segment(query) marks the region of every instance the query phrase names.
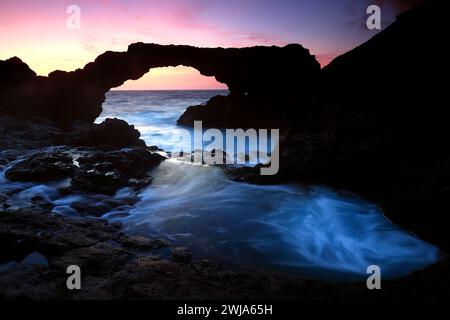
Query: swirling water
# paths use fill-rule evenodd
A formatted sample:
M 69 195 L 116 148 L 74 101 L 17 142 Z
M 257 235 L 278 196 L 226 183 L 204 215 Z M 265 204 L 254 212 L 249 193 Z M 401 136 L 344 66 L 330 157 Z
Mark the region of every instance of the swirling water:
M 152 184 L 139 193 L 140 200 L 134 205 L 109 210 L 103 217 L 113 221 L 121 221 L 129 233 L 151 236 L 162 235 L 180 245 L 185 245 L 192 249 L 196 258 L 207 257 L 212 258 L 237 266 L 336 281 L 364 279 L 368 265 L 380 265 L 383 278 L 398 277 L 427 266 L 437 261 L 441 254 L 438 248 L 425 242 L 387 220 L 379 207 L 354 195 L 319 186 L 278 185 L 262 186 L 228 181 L 219 168 L 191 164 L 171 159 L 164 162 L 152 172 L 154 179 Z M 177 143 L 180 129 L 175 126 L 176 120 L 187 106 L 204 102 L 213 95 L 226 93 L 222 91 L 112 91 L 107 94 L 103 112 L 97 121 L 110 117 L 121 118 L 135 125 L 148 145 L 157 145 L 167 150 Z M 74 214 L 69 204 L 80 200 L 80 196 L 57 196 L 56 188 L 68 181 L 62 181 L 52 184 L 42 185 L 30 184 L 16 196 L 21 200 L 42 194 L 55 204 L 55 213 Z M 124 189 L 118 191 L 115 197 L 126 197 L 128 191 Z M 103 196 L 91 196 L 90 201 L 103 202 Z M 4 183 L 4 169 L 0 174 L 0 189 Z
M 128 216 L 115 218 L 115 211 L 110 212 L 106 217 L 122 221 L 130 232 L 145 234 L 164 234 L 171 239 L 188 246 L 201 256 L 209 256 L 236 264 L 328 279 L 352 279 L 366 276 L 366 267 L 374 263 L 380 266 L 385 277 L 397 277 L 435 262 L 439 256 L 439 250 L 388 221 L 379 207 L 355 196 L 320 187 L 304 188 L 292 185 L 259 186 L 228 181 L 220 169 L 183 163 L 169 159 L 154 171 L 154 183 L 141 193 L 141 201 L 131 208 Z M 117 116 L 137 125 L 147 143 L 170 149 L 177 140 L 178 128 L 173 124 L 187 106 L 202 103 L 211 96 L 225 92 L 199 91 L 171 91 L 165 92 L 110 92 L 105 103 L 102 117 Z

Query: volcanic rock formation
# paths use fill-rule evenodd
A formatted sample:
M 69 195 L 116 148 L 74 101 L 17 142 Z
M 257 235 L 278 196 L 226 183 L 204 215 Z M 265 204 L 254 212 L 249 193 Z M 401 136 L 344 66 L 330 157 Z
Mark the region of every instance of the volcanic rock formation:
M 272 183 L 286 180 L 328 185 L 358 193 L 381 205 L 386 215 L 394 222 L 412 231 L 424 239 L 439 245 L 448 251 L 450 242 L 446 212 L 450 212 L 450 150 L 447 146 L 450 133 L 446 101 L 446 83 L 442 78 L 446 65 L 436 65 L 435 61 L 445 49 L 446 32 L 444 10 L 434 3 L 427 2 L 400 15 L 395 22 L 365 43 L 335 59 L 321 71 L 320 86 L 321 90 L 306 119 L 297 118 L 297 123 L 284 132 L 280 147 L 280 171 L 276 177 L 259 176 L 259 170 L 245 168 L 229 169 L 228 176 L 238 181 L 244 180 L 257 183 Z
M 106 92 L 130 79 L 134 80 L 140 78 L 152 68 L 183 65 L 195 68 L 203 75 L 212 76 L 229 87 L 230 93 L 228 97 L 222 98 L 221 102 L 229 106 L 235 101 L 243 107 L 253 107 L 251 114 L 254 118 L 263 118 L 254 116 L 259 107 L 258 102 L 264 103 L 268 98 L 294 96 L 298 94 L 299 89 L 307 94 L 313 86 L 314 80 L 319 74 L 320 66 L 308 50 L 297 44 L 293 44 L 282 47 L 269 47 L 233 48 L 202 48 L 183 46 L 135 43 L 130 45 L 127 52 L 105 52 L 83 68 L 72 72 L 54 71 L 47 77 L 39 77 L 19 59 L 15 58 L 0 62 L 0 114 L 5 113 L 17 115 L 21 117 L 41 117 L 50 119 L 62 124 L 68 124 L 78 121 L 92 122 L 100 115 Z M 180 121 L 185 125 L 190 121 Z M 232 110 L 239 110 L 237 106 Z

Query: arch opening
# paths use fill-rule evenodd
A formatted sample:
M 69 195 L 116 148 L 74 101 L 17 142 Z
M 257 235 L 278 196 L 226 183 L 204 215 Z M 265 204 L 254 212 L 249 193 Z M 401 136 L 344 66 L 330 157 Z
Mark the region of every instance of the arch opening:
M 228 90 L 227 85 L 217 81 L 214 76 L 204 76 L 196 69 L 192 67 L 181 65 L 174 67 L 164 67 L 152 68 L 147 73 L 137 80 L 128 80 L 122 85 L 111 90 Z
M 108 118 L 118 118 L 126 121 L 140 131 L 142 139 L 149 145 L 155 145 L 169 151 L 174 145 L 180 142 L 184 129 L 176 125 L 177 120 L 189 106 L 204 104 L 213 97 L 220 95 L 225 96 L 229 93 L 226 85 L 217 81 L 213 76 L 209 77 L 201 75 L 199 71 L 191 67 L 181 65 L 176 67 L 165 67 L 153 68 L 137 80 L 128 80 L 120 86 L 112 89 L 106 93 L 106 98 L 102 106 L 102 112 L 95 122 L 99 123 Z

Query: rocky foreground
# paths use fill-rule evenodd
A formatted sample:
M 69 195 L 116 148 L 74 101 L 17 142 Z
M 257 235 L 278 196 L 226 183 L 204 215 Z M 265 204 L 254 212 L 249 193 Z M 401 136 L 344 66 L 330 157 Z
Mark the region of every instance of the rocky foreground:
M 55 71 L 41 78 L 17 57 L 0 62 L 0 114 L 16 116 L 37 129 L 34 139 L 54 139 L 54 144 L 92 146 L 107 144 L 114 147 L 143 145 L 132 129 L 125 134 L 108 135 L 110 131 L 117 132 L 129 126 L 119 121 L 108 121 L 100 125 L 91 124 L 101 112 L 106 92 L 130 79 L 138 79 L 152 68 L 181 65 L 190 66 L 226 84 L 231 92 L 226 96 L 215 96 L 203 105 L 189 107 L 178 119 L 178 124 L 191 126 L 194 120 L 202 120 L 203 127 L 236 128 L 279 128 L 282 136 L 280 144 L 280 174 L 263 179 L 254 172 L 230 171 L 230 178 L 258 183 L 293 182 L 323 184 L 357 193 L 380 205 L 391 220 L 445 250 L 449 250 L 450 239 L 446 214 L 450 209 L 448 199 L 450 195 L 450 162 L 448 112 L 445 104 L 447 89 L 442 78 L 444 66 L 435 62 L 439 54 L 446 51 L 444 39 L 448 37 L 445 32 L 446 10 L 433 0 L 425 2 L 398 16 L 396 21 L 366 42 L 335 59 L 323 69 L 307 49 L 296 43 L 282 47 L 212 48 L 134 43 L 124 52 L 105 52 L 83 68 L 70 72 Z M 32 121 L 35 116 L 55 121 L 62 129 L 38 130 L 39 124 Z M 25 147 L 28 143 L 25 130 L 22 140 L 8 140 L 7 133 L 0 138 L 5 145 Z M 14 130 L 23 132 L 25 124 L 18 124 Z
M 106 91 L 130 79 L 136 79 L 155 67 L 184 64 L 195 68 L 205 75 L 212 75 L 229 86 L 230 94 L 225 97 L 214 97 L 204 105 L 191 107 L 177 120 L 180 125 L 192 125 L 193 120 L 202 120 L 205 127 L 281 128 L 280 171 L 276 176 L 260 177 L 258 169 L 225 168 L 231 179 L 256 183 L 298 182 L 330 185 L 357 193 L 379 204 L 392 221 L 445 250 L 449 250 L 448 220 L 450 189 L 450 163 L 448 113 L 445 103 L 447 91 L 442 76 L 444 66 L 435 61 L 445 49 L 445 10 L 436 2 L 428 1 L 399 16 L 395 22 L 365 43 L 332 61 L 323 70 L 308 50 L 299 45 L 234 49 L 165 46 L 137 43 L 130 46 L 127 52 L 106 52 L 84 68 L 71 72 L 54 71 L 47 77 L 39 77 L 17 57 L 0 62 L 0 165 L 11 182 L 53 179 L 66 179 L 69 183 L 57 191 L 66 194 L 84 194 L 95 191 L 107 197 L 124 186 L 136 191 L 120 203 L 110 202 L 107 207 L 75 206 L 77 219 L 52 214 L 52 204 L 41 198 L 31 199 L 31 203 L 10 203 L 19 189 L 0 189 L 0 239 L 2 248 L 0 274 L 0 296 L 4 298 L 217 298 L 264 297 L 287 298 L 359 298 L 449 297 L 449 259 L 445 258 L 436 265 L 398 280 L 383 282 L 383 290 L 372 292 L 366 289 L 365 283 L 335 284 L 237 271 L 226 271 L 212 262 L 192 260 L 188 249 L 175 249 L 171 244 L 155 239 L 132 238 L 120 232 L 120 226 L 86 217 L 101 215 L 112 208 L 136 201 L 137 190 L 152 183 L 148 172 L 165 159 L 139 139 L 139 132 L 122 120 L 110 119 L 101 124 L 90 123 L 100 114 Z M 65 287 L 65 264 L 70 262 L 85 267 L 84 290 L 70 293 Z
M 28 298 L 33 299 L 260 299 L 372 299 L 418 297 L 440 298 L 448 296 L 450 288 L 448 278 L 449 259 L 445 259 L 434 266 L 393 281 L 383 281 L 382 290 L 369 292 L 364 281 L 338 284 L 257 272 L 250 270 L 232 270 L 209 260 L 199 260 L 186 248 L 181 248 L 156 236 L 149 238 L 132 236 L 123 232 L 120 224 L 95 218 L 120 203 L 112 204 L 107 208 L 75 206 L 78 214 L 75 218 L 52 213 L 52 204 L 42 199 L 34 199 L 32 205 L 10 205 L 9 200 L 18 190 L 0 194 L 0 242 L 2 249 L 0 256 L 0 299 Z M 67 134 L 45 121 L 34 121 L 33 125 L 20 127 L 15 118 L 0 119 L 5 122 L 0 163 L 2 167 L 29 152 L 23 161 L 8 167 L 5 174 L 11 181 L 49 180 L 57 178 L 71 178 L 71 183 L 60 189 L 61 193 L 85 194 L 94 190 L 109 195 L 126 185 L 137 190 L 151 183 L 151 177 L 146 175 L 149 170 L 165 159 L 138 142 L 139 134 L 135 136 L 130 148 L 123 149 L 102 144 L 95 146 L 80 146 L 80 135 Z M 79 265 L 82 271 L 82 290 L 68 290 L 66 286 L 67 275 L 66 270 L 69 265 Z M 127 132 L 135 134 L 134 129 L 116 120 L 107 121 L 121 125 L 120 136 L 127 136 Z M 74 149 L 78 151 L 77 166 L 69 156 Z M 58 140 L 69 144 L 53 147 Z M 128 200 L 130 204 L 136 200 L 132 195 Z M 108 129 L 112 138 L 115 142 L 113 130 Z M 39 136 L 39 132 L 45 132 L 44 136 Z M 18 142 L 12 146 L 9 141 Z M 140 166 L 131 165 L 138 162 Z
M 121 232 L 120 224 L 110 224 L 103 220 L 88 218 L 72 218 L 54 215 L 44 210 L 17 210 L 0 212 L 0 241 L 2 245 L 1 261 L 11 261 L 0 268 L 0 299 L 28 298 L 35 299 L 242 299 L 364 299 L 420 297 L 433 298 L 446 297 L 449 292 L 448 269 L 449 261 L 445 260 L 432 267 L 395 281 L 384 281 L 380 291 L 369 291 L 364 282 L 341 284 L 319 282 L 306 279 L 296 279 L 245 271 L 227 270 L 212 261 L 194 259 L 187 248 L 178 248 L 164 240 L 130 236 Z M 66 288 L 67 267 L 74 264 L 80 266 L 82 271 L 82 289 L 70 291 Z

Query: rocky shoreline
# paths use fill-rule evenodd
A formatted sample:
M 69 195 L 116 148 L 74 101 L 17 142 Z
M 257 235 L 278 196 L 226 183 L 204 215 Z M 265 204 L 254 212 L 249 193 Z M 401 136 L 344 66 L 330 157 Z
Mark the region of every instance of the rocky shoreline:
M 0 240 L 6 251 L 2 251 L 1 260 L 9 259 L 10 263 L 0 265 L 0 299 L 33 299 L 40 300 L 63 299 L 249 299 L 380 299 L 425 297 L 430 298 L 445 298 L 449 292 L 449 284 L 446 275 L 449 264 L 448 258 L 431 267 L 400 279 L 383 281 L 383 289 L 376 292 L 367 290 L 365 282 L 351 283 L 329 283 L 297 278 L 292 278 L 249 271 L 229 270 L 212 261 L 192 259 L 188 249 L 176 247 L 164 240 L 130 236 L 121 232 L 120 224 L 111 224 L 102 219 L 64 217 L 41 210 L 27 210 L 5 211 L 0 212 Z M 82 290 L 69 291 L 66 286 L 66 268 L 73 263 L 82 267 Z
M 309 184 L 320 184 L 354 192 L 380 205 L 388 219 L 445 250 L 450 250 L 450 236 L 446 214 L 450 209 L 450 152 L 447 147 L 450 131 L 447 122 L 448 112 L 442 102 L 448 98 L 440 74 L 441 68 L 433 64 L 436 54 L 444 50 L 440 38 L 444 36 L 442 9 L 437 3 L 425 2 L 399 15 L 396 21 L 364 43 L 335 59 L 319 71 L 316 90 L 302 91 L 299 85 L 299 101 L 288 105 L 282 99 L 272 103 L 271 122 L 268 128 L 280 128 L 280 172 L 274 176 L 260 176 L 258 168 L 228 168 L 227 173 L 232 180 L 264 184 L 294 182 Z M 224 119 L 247 119 L 241 117 L 242 109 L 252 110 L 243 106 L 234 112 L 223 101 L 211 99 L 208 106 L 188 108 L 180 118 L 181 123 L 189 123 L 188 119 L 205 120 L 207 124 Z M 282 122 L 281 116 L 291 118 L 290 122 Z M 249 122 L 242 127 L 252 127 L 256 123 Z M 312 102 L 305 105 L 301 103 L 308 99 Z M 259 114 L 253 109 L 254 119 Z M 233 125 L 233 121 L 223 120 Z
M 439 67 L 433 64 L 437 53 L 445 51 L 440 36 L 443 10 L 438 5 L 427 2 L 400 15 L 394 23 L 365 43 L 332 61 L 322 70 L 308 50 L 299 45 L 234 49 L 165 46 L 137 43 L 130 46 L 127 52 L 106 52 L 84 68 L 73 72 L 54 71 L 47 77 L 39 77 L 17 57 L 0 62 L 0 166 L 9 180 L 21 182 L 66 179 L 68 183 L 57 190 L 62 194 L 84 195 L 96 191 L 107 197 L 125 186 L 135 191 L 120 202 L 110 201 L 107 207 L 75 205 L 76 218 L 52 213 L 52 205 L 44 198 L 32 198 L 30 203 L 10 201 L 21 188 L 0 189 L 0 242 L 2 249 L 0 267 L 0 297 L 6 299 L 26 298 L 39 299 L 174 299 L 255 298 L 300 299 L 449 298 L 449 258 L 445 257 L 435 265 L 399 279 L 383 281 L 383 289 L 376 292 L 367 290 L 365 283 L 330 283 L 265 274 L 252 271 L 229 270 L 210 261 L 197 261 L 186 248 L 178 248 L 160 239 L 137 238 L 123 233 L 120 225 L 94 218 L 116 207 L 135 203 L 138 189 L 151 184 L 152 178 L 147 172 L 164 161 L 157 148 L 146 147 L 137 130 L 122 120 L 108 119 L 99 125 L 91 123 L 101 112 L 101 106 L 107 91 L 129 79 L 136 79 L 155 67 L 184 64 L 197 68 L 204 75 L 214 75 L 229 86 L 230 94 L 225 97 L 214 97 L 205 105 L 189 107 L 179 120 L 179 124 L 191 125 L 193 120 L 203 120 L 204 127 L 281 128 L 280 171 L 276 176 L 261 177 L 258 168 L 224 168 L 230 179 L 255 183 L 301 182 L 326 185 L 355 192 L 380 205 L 390 220 L 448 252 L 450 241 L 446 213 L 449 209 L 450 152 L 447 147 L 449 132 L 444 102 L 446 91 Z M 83 265 L 85 290 L 73 293 L 65 288 L 65 266 L 73 263 Z
M 189 252 L 189 248 L 180 248 L 158 237 L 149 238 L 132 236 L 123 232 L 119 223 L 110 223 L 105 220 L 96 218 L 99 212 L 80 207 L 79 216 L 71 217 L 52 213 L 52 205 L 35 199 L 36 203 L 30 207 L 8 206 L 8 194 L 0 196 L 0 242 L 3 248 L 0 259 L 0 298 L 6 299 L 203 299 L 384 299 L 426 296 L 432 298 L 447 297 L 450 289 L 446 275 L 449 265 L 448 257 L 435 265 L 400 279 L 383 281 L 383 290 L 376 292 L 367 290 L 365 282 L 341 283 L 331 283 L 264 273 L 253 270 L 234 270 L 210 260 L 199 260 Z M 41 177 L 81 176 L 92 169 L 99 175 L 121 169 L 118 174 L 133 180 L 142 176 L 142 172 L 129 172 L 120 160 L 133 156 L 139 160 L 144 151 L 151 159 L 148 169 L 162 161 L 162 157 L 145 147 L 131 148 L 135 154 L 120 155 L 125 151 L 109 146 L 76 147 L 80 153 L 85 152 L 85 160 L 79 161 L 79 167 L 73 166 L 64 153 L 73 150 L 73 146 L 59 146 L 59 151 L 44 152 L 37 151 L 26 160 L 10 168 L 10 175 L 19 180 Z M 82 290 L 69 291 L 66 286 L 66 267 L 73 264 L 82 266 Z M 40 150 L 61 138 L 61 132 L 48 123 L 39 123 L 39 131 L 47 126 L 46 132 L 55 132 L 55 136 L 37 139 L 34 144 L 29 139 L 25 147 Z M 2 149 L 2 166 L 22 155 L 25 149 L 12 149 L 13 145 L 3 144 Z M 29 126 L 27 135 L 15 129 L 3 132 L 13 141 L 20 141 L 21 136 L 33 137 L 37 127 Z M 92 189 L 89 185 L 79 189 L 72 186 L 60 192 L 88 193 Z M 124 185 L 124 179 L 112 179 L 112 190 L 104 190 L 106 194 Z M 3 119 L 12 125 L 14 119 Z M 36 167 L 38 171 L 28 171 Z

